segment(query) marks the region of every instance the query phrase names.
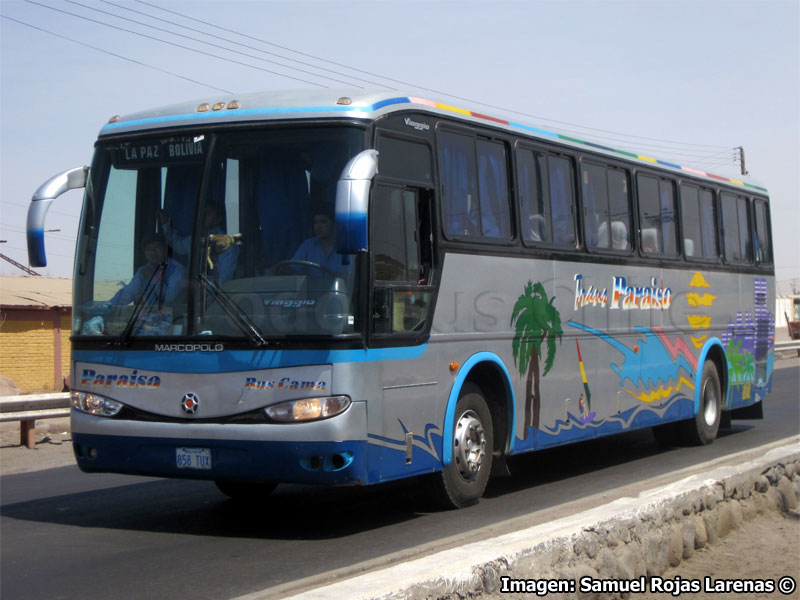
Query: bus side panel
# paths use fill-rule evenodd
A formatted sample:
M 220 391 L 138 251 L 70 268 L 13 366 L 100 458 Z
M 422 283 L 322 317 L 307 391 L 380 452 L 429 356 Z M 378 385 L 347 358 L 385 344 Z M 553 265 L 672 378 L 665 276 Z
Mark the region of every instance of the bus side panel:
M 774 314 L 769 308 L 775 304 L 774 280 L 767 276 L 739 275 L 739 302 L 726 312 L 730 316 L 720 336 L 724 347 L 728 365 L 728 382 L 725 408 L 731 410 L 751 405 L 762 400 L 771 389 L 771 380 L 774 362 Z
M 737 276 L 710 271 L 560 262 L 448 253 L 431 341 L 447 347 L 463 361 L 476 352 L 491 352 L 500 358 L 511 375 L 516 401 L 512 453 L 546 447 L 692 417 L 695 411 L 696 378 L 701 352 L 710 339 L 717 337 L 734 350 L 753 354 L 753 363 L 744 376 L 731 375 L 728 409 L 749 404 L 766 394 L 771 370 L 771 319 L 767 278 Z M 737 321 L 754 323 L 751 327 L 738 327 Z
M 370 482 L 439 470 L 444 459 L 443 443 L 447 438 L 445 412 L 460 370 L 450 372 L 449 363 L 463 365 L 480 352 L 492 355 L 508 371 L 516 403 L 507 420 L 513 430 L 509 447 L 512 454 L 693 417 L 695 412 L 697 379 L 704 348 L 715 338 L 722 340 L 730 367 L 727 408 L 737 408 L 760 400 L 768 390 L 771 372 L 772 334 L 768 279 L 707 271 L 546 261 L 449 253 L 446 257 L 431 339 L 421 358 L 353 366 L 347 381 L 371 381 L 363 393 L 369 404 Z M 735 353 L 753 355 L 752 366 L 746 360 L 744 375 L 735 373 L 741 361 Z M 535 353 L 524 344 L 533 342 Z
M 434 374 L 436 365 L 440 363 L 435 346 L 429 344 L 421 356 L 413 358 L 400 358 L 366 362 L 341 363 L 334 365 L 334 393 L 344 393 L 366 401 L 368 409 L 367 429 L 369 482 L 374 483 L 431 472 L 441 469 L 442 446 L 443 408 L 438 404 L 437 395 L 439 384 Z

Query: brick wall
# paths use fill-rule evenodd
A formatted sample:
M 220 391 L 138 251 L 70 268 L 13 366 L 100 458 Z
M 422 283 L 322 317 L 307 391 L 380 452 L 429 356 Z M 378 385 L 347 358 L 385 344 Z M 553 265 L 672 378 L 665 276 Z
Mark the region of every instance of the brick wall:
M 11 379 L 23 393 L 57 391 L 62 389 L 62 378 L 69 375 L 71 316 L 62 310 L 23 310 L 5 309 L 0 316 L 0 374 Z

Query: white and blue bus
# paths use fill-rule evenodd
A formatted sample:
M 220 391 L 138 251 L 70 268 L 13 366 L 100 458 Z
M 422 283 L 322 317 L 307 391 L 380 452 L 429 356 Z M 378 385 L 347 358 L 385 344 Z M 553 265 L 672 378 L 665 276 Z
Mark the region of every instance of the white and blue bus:
M 92 164 L 51 178 L 34 195 L 27 217 L 31 265 L 46 265 L 42 231 L 52 199 L 69 189 L 86 187 L 75 261 L 71 375 L 73 448 L 81 470 L 212 480 L 230 497 L 269 493 L 278 483 L 369 484 L 420 476 L 442 504 L 459 508 L 479 501 L 491 472 L 502 470 L 507 456 L 650 426 L 661 443 L 709 444 L 730 418 L 758 418 L 772 379 L 774 279 L 767 189 L 754 182 L 727 178 L 422 98 L 389 94 L 270 93 L 211 99 L 113 118 L 101 130 Z

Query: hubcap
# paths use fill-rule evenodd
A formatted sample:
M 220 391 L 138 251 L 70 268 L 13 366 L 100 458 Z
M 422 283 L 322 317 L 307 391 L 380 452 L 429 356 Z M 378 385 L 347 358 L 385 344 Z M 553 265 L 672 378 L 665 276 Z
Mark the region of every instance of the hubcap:
M 479 472 L 485 454 L 486 440 L 484 429 L 476 413 L 470 410 L 465 412 L 456 423 L 454 439 L 454 458 L 460 474 L 467 481 L 473 480 Z
M 704 382 L 702 398 L 704 403 L 703 410 L 703 417 L 706 425 L 710 427 L 713 426 L 716 421 L 718 414 L 718 397 L 716 387 L 709 379 Z

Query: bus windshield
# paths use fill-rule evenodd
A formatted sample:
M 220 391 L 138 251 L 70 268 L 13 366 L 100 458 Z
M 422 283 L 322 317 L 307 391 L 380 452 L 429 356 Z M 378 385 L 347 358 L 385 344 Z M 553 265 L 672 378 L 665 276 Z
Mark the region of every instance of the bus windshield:
M 143 336 L 241 338 L 262 344 L 276 338 L 350 336 L 357 334 L 361 320 L 354 286 L 363 258 L 359 255 L 340 255 L 335 252 L 334 215 L 336 184 L 344 164 L 364 147 L 364 130 L 355 127 L 335 126 L 269 129 L 162 136 L 99 144 L 93 161 L 84 206 L 75 267 L 74 334 L 121 342 Z

